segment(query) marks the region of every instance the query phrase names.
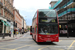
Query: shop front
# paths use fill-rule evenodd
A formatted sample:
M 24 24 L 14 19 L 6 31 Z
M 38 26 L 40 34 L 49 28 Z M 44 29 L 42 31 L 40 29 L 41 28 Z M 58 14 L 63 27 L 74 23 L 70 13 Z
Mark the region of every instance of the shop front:
M 75 20 L 70 20 L 68 23 L 68 30 L 69 36 L 75 37 Z
M 67 32 L 68 34 L 67 29 L 67 25 L 66 24 L 62 24 L 60 25 L 59 26 L 60 34 L 58 35 L 63 36 L 67 36 Z
M 14 27 L 14 35 L 17 35 L 18 33 L 18 28 Z
M 9 22 L 5 19 L 1 17 L 0 18 L 0 36 L 10 36 L 11 34 L 10 23 L 11 22 Z
M 1 17 L 0 18 L 0 36 L 4 36 L 2 35 L 6 33 L 7 22 L 6 24 L 6 22 L 7 20 Z

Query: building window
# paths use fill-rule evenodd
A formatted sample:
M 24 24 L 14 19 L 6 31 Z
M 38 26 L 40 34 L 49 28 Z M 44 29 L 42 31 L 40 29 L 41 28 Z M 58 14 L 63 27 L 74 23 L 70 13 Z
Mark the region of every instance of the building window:
M 72 18 L 74 21 L 75 17 L 75 14 L 72 14 Z
M 70 15 L 68 15 L 68 19 L 70 20 Z
M 17 24 L 16 22 L 16 26 L 17 28 Z

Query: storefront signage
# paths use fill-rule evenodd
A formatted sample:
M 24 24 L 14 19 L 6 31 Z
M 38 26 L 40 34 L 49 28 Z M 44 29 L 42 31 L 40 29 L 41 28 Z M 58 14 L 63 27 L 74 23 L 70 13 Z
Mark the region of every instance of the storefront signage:
M 60 34 L 66 34 L 67 32 L 67 30 L 60 30 Z
M 61 28 L 61 25 L 59 25 L 59 28 Z

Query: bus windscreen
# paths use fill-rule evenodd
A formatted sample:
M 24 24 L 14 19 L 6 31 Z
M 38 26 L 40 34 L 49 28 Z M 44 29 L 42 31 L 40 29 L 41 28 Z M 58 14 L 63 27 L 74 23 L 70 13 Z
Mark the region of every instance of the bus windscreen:
M 58 33 L 58 24 L 39 24 L 39 34 L 47 35 L 56 34 Z
M 45 9 L 40 9 L 39 12 L 39 18 L 42 17 L 56 17 L 56 11 L 55 10 Z

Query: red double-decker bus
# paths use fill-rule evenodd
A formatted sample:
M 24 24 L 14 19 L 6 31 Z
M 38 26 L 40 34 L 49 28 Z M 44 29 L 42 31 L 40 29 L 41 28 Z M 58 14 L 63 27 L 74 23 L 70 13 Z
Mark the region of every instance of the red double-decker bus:
M 59 40 L 59 24 L 57 12 L 55 10 L 47 9 L 41 9 L 37 10 L 37 11 L 34 16 L 32 22 L 32 38 L 37 42 L 58 42 Z

